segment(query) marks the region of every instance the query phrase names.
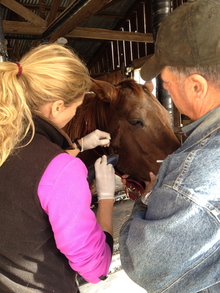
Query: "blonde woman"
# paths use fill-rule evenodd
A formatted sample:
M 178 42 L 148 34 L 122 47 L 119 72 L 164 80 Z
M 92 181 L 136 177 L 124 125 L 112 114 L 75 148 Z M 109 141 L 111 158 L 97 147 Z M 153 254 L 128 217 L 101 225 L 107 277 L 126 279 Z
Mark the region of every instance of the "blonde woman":
M 91 195 L 87 181 L 87 169 L 81 160 L 68 154 L 66 150 L 75 148 L 76 154 L 83 143 L 85 150 L 100 145 L 108 145 L 110 141 L 110 134 L 96 131 L 73 144 L 61 129 L 75 114 L 77 107 L 82 103 L 85 92 L 90 88 L 90 78 L 87 69 L 77 56 L 70 50 L 59 45 L 47 44 L 33 49 L 29 52 L 17 63 L 6 62 L 0 63 L 0 219 L 0 292 L 43 292 L 70 293 L 79 292 L 75 281 L 76 271 L 88 282 L 96 283 L 106 278 L 111 259 L 113 241 L 112 236 L 112 213 L 114 200 L 115 180 L 113 165 L 108 164 L 105 156 L 97 160 L 95 164 L 96 176 L 96 185 L 99 201 L 97 219 L 90 209 Z

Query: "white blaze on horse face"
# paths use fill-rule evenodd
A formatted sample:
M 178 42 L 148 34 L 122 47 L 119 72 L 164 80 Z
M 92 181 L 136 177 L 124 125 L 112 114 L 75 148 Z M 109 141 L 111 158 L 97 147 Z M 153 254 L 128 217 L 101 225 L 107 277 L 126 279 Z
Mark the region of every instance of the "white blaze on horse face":
M 161 163 L 165 160 L 157 160 L 156 163 Z

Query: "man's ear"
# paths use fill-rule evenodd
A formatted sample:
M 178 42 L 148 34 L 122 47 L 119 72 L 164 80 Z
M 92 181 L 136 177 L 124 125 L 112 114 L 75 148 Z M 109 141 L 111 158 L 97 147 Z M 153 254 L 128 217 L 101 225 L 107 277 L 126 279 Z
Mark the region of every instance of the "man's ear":
M 65 108 L 64 103 L 62 100 L 58 100 L 54 102 L 53 103 L 51 109 L 51 113 L 53 117 L 57 117 L 57 115 L 59 115 L 63 110 Z
M 205 78 L 202 76 L 198 74 L 193 74 L 188 77 L 188 82 L 189 88 L 191 92 L 191 94 L 193 94 L 195 98 L 199 100 L 205 96 L 206 96 L 208 88 L 208 84 Z

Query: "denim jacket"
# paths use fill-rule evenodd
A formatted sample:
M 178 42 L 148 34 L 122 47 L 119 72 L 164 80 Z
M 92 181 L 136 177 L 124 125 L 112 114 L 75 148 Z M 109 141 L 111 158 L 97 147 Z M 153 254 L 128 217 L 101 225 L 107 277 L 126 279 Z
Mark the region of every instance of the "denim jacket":
M 148 293 L 192 293 L 196 292 L 209 293 L 220 293 L 220 161 L 220 106 L 213 111 L 197 126 L 179 149 L 165 159 L 161 167 L 146 206 L 139 199 L 135 204 L 130 217 L 123 225 L 120 232 L 120 251 L 122 267 L 131 279 L 142 287 L 146 289 Z

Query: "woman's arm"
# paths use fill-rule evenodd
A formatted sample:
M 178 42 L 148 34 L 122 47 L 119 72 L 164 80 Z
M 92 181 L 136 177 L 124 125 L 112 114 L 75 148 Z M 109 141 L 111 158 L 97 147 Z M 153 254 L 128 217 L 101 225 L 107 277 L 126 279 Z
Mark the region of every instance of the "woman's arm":
M 97 221 L 94 212 L 90 209 L 91 201 L 91 195 L 87 179 L 87 169 L 80 159 L 68 155 L 65 153 L 59 155 L 50 163 L 42 177 L 38 189 L 38 194 L 43 210 L 48 214 L 49 220 L 53 230 L 57 248 L 68 258 L 70 266 L 82 276 L 87 281 L 93 283 L 99 282 L 101 276 L 106 276 L 111 262 L 111 248 L 107 242 L 108 238 L 102 229 L 101 224 L 109 230 L 105 232 L 111 232 L 112 214 L 112 202 L 107 208 L 105 204 L 100 204 L 99 218 L 100 224 Z
M 104 200 L 100 200 L 98 204 L 97 216 L 97 220 L 101 227 L 103 231 L 108 232 L 113 238 L 113 211 L 114 199 L 106 199 Z

